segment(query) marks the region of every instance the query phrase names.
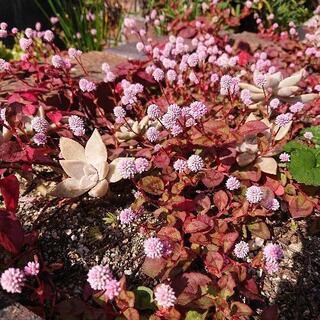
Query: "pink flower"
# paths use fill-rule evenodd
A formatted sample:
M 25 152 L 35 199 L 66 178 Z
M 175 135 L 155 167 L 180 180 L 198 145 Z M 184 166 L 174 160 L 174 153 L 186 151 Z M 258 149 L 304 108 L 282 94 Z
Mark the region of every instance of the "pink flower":
M 277 272 L 278 272 L 279 268 L 279 263 L 276 261 L 267 261 L 265 265 L 265 267 L 266 271 L 270 274 Z
M 236 244 L 234 250 L 234 254 L 235 254 L 237 258 L 241 258 L 242 259 L 246 257 L 248 255 L 249 251 L 249 245 L 244 241 L 240 241 L 240 242 Z
M 34 130 L 39 133 L 46 133 L 48 131 L 49 125 L 49 124 L 44 118 L 40 117 L 34 117 L 31 121 L 31 126 L 33 129 Z
M 38 275 L 39 271 L 40 271 L 40 267 L 39 263 L 34 261 L 29 261 L 25 267 L 24 266 L 24 271 L 26 275 L 30 276 L 34 276 Z
M 162 81 L 164 78 L 164 73 L 160 68 L 156 68 L 153 72 L 152 74 L 154 79 L 158 82 Z
M 126 28 L 131 29 L 132 29 L 136 26 L 136 22 L 135 19 L 131 18 L 125 18 L 124 20 L 124 24 Z
M 268 83 L 266 75 L 259 73 L 260 74 L 255 74 L 254 77 L 254 82 L 257 87 L 262 88 L 267 86 L 267 81 Z
M 302 111 L 304 107 L 304 104 L 301 102 L 296 102 L 296 103 L 289 107 L 289 109 L 292 113 L 296 113 Z
M 74 59 L 80 57 L 82 53 L 82 51 L 80 50 L 78 50 L 74 48 L 69 48 L 68 50 L 68 54 L 70 59 Z
M 149 166 L 149 161 L 147 159 L 143 158 L 137 158 L 137 160 L 136 158 L 134 162 L 135 164 L 136 172 L 141 173 L 142 173 L 148 170 Z
M 31 46 L 33 42 L 32 43 L 32 39 L 21 38 L 19 41 L 19 44 L 22 50 L 25 51 Z
M 231 191 L 239 189 L 241 185 L 239 180 L 236 178 L 232 176 L 230 176 L 226 182 L 226 185 L 227 189 Z
M 83 78 L 82 79 L 81 78 L 79 82 L 79 86 L 81 90 L 81 91 L 86 92 L 91 92 L 95 90 L 96 89 L 96 85 L 92 82 L 87 80 L 88 79 Z
M 142 42 L 138 42 L 136 45 L 136 48 L 138 52 L 142 52 L 144 49 L 144 44 Z
M 166 129 L 170 129 L 177 124 L 176 123 L 177 118 L 175 114 L 169 112 L 165 114 L 164 114 L 161 119 L 161 123 L 165 126 Z
M 272 201 L 272 202 L 269 209 L 273 211 L 275 211 L 279 210 L 280 206 L 280 204 L 278 200 L 274 198 Z
M 270 243 L 266 245 L 263 250 L 263 254 L 266 261 L 278 261 L 282 259 L 283 257 L 283 251 L 279 245 Z
M 187 161 L 186 161 L 182 159 L 179 159 L 175 161 L 173 165 L 173 168 L 180 173 L 184 172 L 186 170 L 187 166 Z
M 170 130 L 172 135 L 175 137 L 179 135 L 179 134 L 183 132 L 183 128 L 178 124 L 176 124 L 172 126 Z
M 308 140 L 312 140 L 313 138 L 314 137 L 312 132 L 308 131 L 306 132 L 305 132 L 303 136 L 304 136 L 304 138 Z
M 263 192 L 260 187 L 254 186 L 252 186 L 248 188 L 246 192 L 246 197 L 249 202 L 253 204 L 259 203 L 262 200 L 263 196 Z
M 250 90 L 246 89 L 244 89 L 241 91 L 240 98 L 245 105 L 249 105 L 252 104 L 251 95 L 251 94 Z
M 147 129 L 146 133 L 147 139 L 151 142 L 156 142 L 158 140 L 160 133 L 158 129 L 154 127 L 151 127 Z
M 193 53 L 190 55 L 189 56 L 187 60 L 188 65 L 191 67 L 195 67 L 197 66 L 199 62 L 199 58 L 197 53 Z
M 144 251 L 147 257 L 154 259 L 154 258 L 158 258 L 162 257 L 163 253 L 164 246 L 162 242 L 159 238 L 153 237 L 150 238 L 145 240 L 144 243 Z
M 23 271 L 17 268 L 9 268 L 3 272 L 0 279 L 0 283 L 3 289 L 8 292 L 11 293 L 21 293 L 22 289 L 23 286 L 26 279 Z
M 122 225 L 123 224 L 130 224 L 136 218 L 136 214 L 131 208 L 128 208 L 121 210 L 119 215 L 119 219 Z
M 87 280 L 89 283 L 92 289 L 97 290 L 105 290 L 107 286 L 107 282 L 111 280 L 112 280 L 113 277 L 111 272 L 108 266 L 104 266 L 98 265 L 91 268 L 88 273 Z
M 276 98 L 275 98 L 271 100 L 269 104 L 270 108 L 273 109 L 277 109 L 280 104 L 280 100 Z
M 51 60 L 52 61 L 52 65 L 56 68 L 63 68 L 67 65 L 65 65 L 65 60 L 64 62 L 63 58 L 58 55 L 54 55 Z
M 0 23 L 0 27 L 2 30 L 6 30 L 8 26 L 6 22 L 2 22 Z
M 118 118 L 124 118 L 126 115 L 126 111 L 123 107 L 117 106 L 116 106 L 113 111 L 114 115 Z
M 77 136 L 83 136 L 85 133 L 84 123 L 82 119 L 79 116 L 75 115 L 71 115 L 68 120 L 68 123 L 70 128 L 76 137 Z
M 279 127 L 283 127 L 287 125 L 292 119 L 292 114 L 290 113 L 284 113 L 286 114 L 281 114 L 277 116 L 275 120 L 275 124 L 279 126 Z
M 0 121 L 6 121 L 6 108 L 0 108 Z
M 188 78 L 189 78 L 190 81 L 195 84 L 199 84 L 199 81 L 196 75 L 193 71 L 191 71 Z
M 203 168 L 204 164 L 204 163 L 201 157 L 197 155 L 192 155 L 188 158 L 187 163 L 187 165 L 190 171 L 194 172 L 198 172 L 199 171 Z
M 157 286 L 154 292 L 155 298 L 155 300 L 157 304 L 160 308 L 168 308 L 173 307 L 176 301 L 175 293 L 171 287 L 172 286 L 170 286 L 166 284 L 161 284 Z
M 52 31 L 50 30 L 46 30 L 44 33 L 44 34 L 43 38 L 47 41 L 50 42 L 54 39 L 54 35 Z
M 279 157 L 280 161 L 283 162 L 290 162 L 290 155 L 287 153 L 284 152 L 280 154 Z
M 10 63 L 6 61 L 5 60 L 0 58 L 0 72 L 3 71 L 8 71 L 10 68 Z
M 47 140 L 47 137 L 45 133 L 39 132 L 40 133 L 36 133 L 33 137 L 33 140 L 35 144 L 39 146 L 42 145 L 46 144 Z
M 104 295 L 106 297 L 110 300 L 114 299 L 116 297 L 120 294 L 121 290 L 120 286 L 120 282 L 114 279 L 112 279 L 106 282 L 106 283 Z
M 176 72 L 174 70 L 170 69 L 169 71 L 168 69 L 166 76 L 168 81 L 170 82 L 174 82 L 176 80 L 177 76 Z
M 211 83 L 213 84 L 217 82 L 218 80 L 219 82 L 219 76 L 215 73 L 213 73 L 210 78 Z
M 125 179 L 133 178 L 137 172 L 136 166 L 135 164 L 135 160 L 131 158 L 126 158 L 128 159 L 123 159 L 119 161 L 118 165 L 118 169 L 122 177 Z
M 192 102 L 189 107 L 189 114 L 195 119 L 199 119 L 204 116 L 208 113 L 208 109 L 204 103 L 197 101 L 193 102 Z

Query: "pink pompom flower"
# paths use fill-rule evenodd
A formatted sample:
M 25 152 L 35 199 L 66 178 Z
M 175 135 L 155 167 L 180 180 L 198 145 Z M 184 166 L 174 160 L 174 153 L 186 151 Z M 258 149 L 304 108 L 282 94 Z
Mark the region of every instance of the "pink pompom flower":
M 39 263 L 34 261 L 29 261 L 25 267 L 24 266 L 24 271 L 27 276 L 35 276 L 39 274 L 40 270 L 40 265 Z
M 4 290 L 10 293 L 21 293 L 25 280 L 26 280 L 25 275 L 23 271 L 17 268 L 9 268 L 3 272 L 0 279 L 0 283 L 3 289 Z
M 87 280 L 89 283 L 92 289 L 97 290 L 106 290 L 108 281 L 112 280 L 113 277 L 111 272 L 108 266 L 104 266 L 99 265 L 92 267 L 89 271 L 87 276 Z
M 158 258 L 162 257 L 164 248 L 163 242 L 158 238 L 156 237 L 152 237 L 150 238 L 145 240 L 144 243 L 144 251 L 147 257 L 154 259 L 154 258 Z
M 155 300 L 157 304 L 160 308 L 164 308 L 166 309 L 174 306 L 176 299 L 175 293 L 170 285 L 165 284 L 161 284 L 156 287 L 154 292 L 155 298 Z

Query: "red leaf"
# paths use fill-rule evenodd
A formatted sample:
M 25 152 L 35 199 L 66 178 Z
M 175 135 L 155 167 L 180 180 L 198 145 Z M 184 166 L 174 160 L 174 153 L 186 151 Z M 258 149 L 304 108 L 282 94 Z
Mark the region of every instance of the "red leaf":
M 153 164 L 158 168 L 163 168 L 161 169 L 168 167 L 170 163 L 170 159 L 168 155 L 163 151 L 162 153 L 161 151 L 155 155 L 153 159 Z
M 186 305 L 191 302 L 198 298 L 200 298 L 201 294 L 201 287 L 208 285 L 212 281 L 209 277 L 200 273 L 194 272 L 189 273 L 184 273 L 181 277 L 176 277 L 173 281 L 172 286 L 177 296 L 177 303 L 180 305 Z
M 238 59 L 238 63 L 240 66 L 244 66 L 247 65 L 250 60 L 252 56 L 246 51 L 241 51 L 238 55 L 239 61 Z
M 305 195 L 299 192 L 298 196 L 292 196 L 286 195 L 286 199 L 288 202 L 289 206 L 289 210 L 293 218 L 297 218 L 306 217 L 312 214 L 314 207 L 314 203 Z
M 236 230 L 235 232 L 226 233 L 223 237 L 223 249 L 226 254 L 234 245 L 236 241 L 239 236 L 239 234 Z
M 21 93 L 20 96 L 24 99 L 31 102 L 36 102 L 38 101 L 37 97 L 33 94 L 29 92 L 23 92 L 25 93 Z
M 4 247 L 4 249 L 14 254 L 18 254 L 24 242 L 24 233 L 21 225 L 14 215 L 11 215 L 7 212 L 1 209 L 0 214 L 0 245 Z
M 52 122 L 56 124 L 59 123 L 62 118 L 62 113 L 59 111 L 50 111 L 52 112 L 47 112 L 46 115 Z
M 150 277 L 153 278 L 157 277 L 163 270 L 166 265 L 166 260 L 162 258 L 160 258 L 152 259 L 147 257 L 144 262 L 142 266 L 142 269 L 145 274 Z
M 258 287 L 254 279 L 250 278 L 251 279 L 246 280 L 244 284 L 244 287 L 240 289 L 241 293 L 249 299 L 253 300 L 262 301 L 264 301 L 263 300 L 260 295 Z
M 36 106 L 35 106 L 31 104 L 27 104 L 29 105 L 24 105 L 22 108 L 22 112 L 27 115 L 30 116 L 34 115 L 36 111 Z
M 208 188 L 212 188 L 216 187 L 221 184 L 224 179 L 224 175 L 220 172 L 217 171 L 213 169 L 211 169 L 205 172 L 205 177 L 201 180 L 204 185 Z
M 219 210 L 220 211 L 224 210 L 227 207 L 229 199 L 227 193 L 225 191 L 221 190 L 220 190 L 214 194 L 213 200 L 215 205 Z
M 0 190 L 4 199 L 5 205 L 7 210 L 11 212 L 15 212 L 17 208 L 19 196 L 19 183 L 15 175 L 10 175 L 0 180 Z
M 223 267 L 224 263 L 224 259 L 222 255 L 219 253 L 210 251 L 206 256 L 205 260 L 205 264 L 208 271 L 209 272 L 218 277 L 222 276 L 221 275 L 221 271 Z
M 271 305 L 273 306 L 266 307 L 263 311 L 261 316 L 261 320 L 277 320 L 279 318 L 279 314 L 278 307 L 275 305 Z
M 187 233 L 207 232 L 211 230 L 212 228 L 212 219 L 211 219 L 206 215 L 200 215 L 195 218 L 188 217 L 185 221 L 184 224 L 183 229 L 184 227 L 184 232 Z
M 247 122 L 240 128 L 239 133 L 243 137 L 255 135 L 259 133 L 261 133 L 267 130 L 268 128 L 262 121 L 256 120 L 252 120 L 254 121 L 249 121 Z
M 195 211 L 196 209 L 196 203 L 191 199 L 187 199 L 182 197 L 180 197 L 185 199 L 183 199 L 179 200 L 172 203 L 172 208 L 176 210 L 183 211 L 189 211 L 187 212 Z
M 243 303 L 239 302 L 233 302 L 231 305 L 232 315 L 241 316 L 251 316 L 253 313 L 252 309 L 247 305 Z

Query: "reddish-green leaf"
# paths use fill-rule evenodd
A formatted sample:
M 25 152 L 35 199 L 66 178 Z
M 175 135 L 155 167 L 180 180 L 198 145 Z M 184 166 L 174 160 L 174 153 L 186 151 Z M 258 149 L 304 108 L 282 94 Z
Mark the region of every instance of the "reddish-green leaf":
M 154 195 L 161 195 L 164 191 L 164 184 L 161 178 L 153 176 L 146 176 L 148 177 L 143 177 L 140 182 L 140 185 L 143 190 L 148 193 Z

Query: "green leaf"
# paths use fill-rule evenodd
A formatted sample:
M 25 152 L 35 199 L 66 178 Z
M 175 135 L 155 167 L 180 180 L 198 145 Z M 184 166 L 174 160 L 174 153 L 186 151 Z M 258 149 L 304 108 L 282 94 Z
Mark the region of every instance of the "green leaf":
M 320 186 L 320 151 L 315 149 L 308 148 L 306 149 L 298 149 L 292 152 L 289 167 L 290 172 L 295 180 L 301 183 L 308 185 L 316 186 Z
M 139 286 L 135 291 L 135 307 L 140 310 L 153 309 L 154 309 L 153 298 L 153 292 L 150 288 L 143 286 Z
M 202 320 L 204 319 L 203 315 L 199 313 L 196 311 L 188 311 L 186 314 L 185 320 Z
M 311 132 L 313 135 L 312 141 L 316 144 L 320 144 L 320 126 L 313 126 L 305 129 L 300 132 L 301 134 L 302 135 L 307 132 Z
M 293 140 L 289 142 L 283 147 L 283 150 L 290 153 L 296 150 L 307 149 L 308 149 L 308 146 L 299 141 L 295 140 Z

